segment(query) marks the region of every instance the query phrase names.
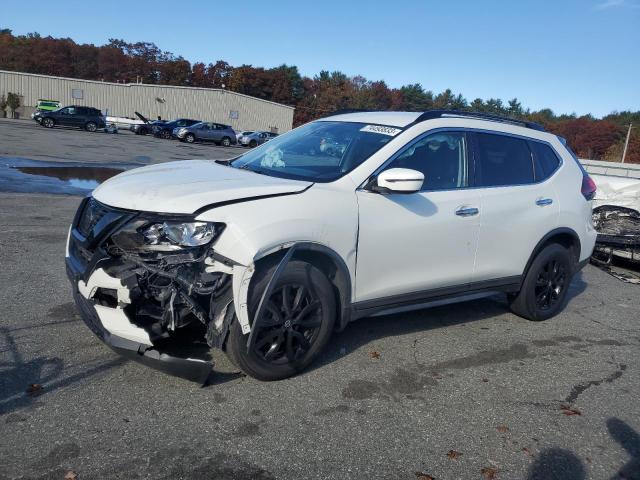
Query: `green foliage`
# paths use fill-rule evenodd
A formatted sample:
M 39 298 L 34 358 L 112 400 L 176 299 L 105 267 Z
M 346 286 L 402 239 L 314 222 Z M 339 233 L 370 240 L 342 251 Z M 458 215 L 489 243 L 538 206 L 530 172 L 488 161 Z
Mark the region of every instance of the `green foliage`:
M 8 92 L 6 102 L 7 106 L 8 106 L 12 113 L 12 116 L 15 116 L 15 111 L 19 108 L 21 103 L 20 100 L 20 96 L 17 94 L 10 92 Z

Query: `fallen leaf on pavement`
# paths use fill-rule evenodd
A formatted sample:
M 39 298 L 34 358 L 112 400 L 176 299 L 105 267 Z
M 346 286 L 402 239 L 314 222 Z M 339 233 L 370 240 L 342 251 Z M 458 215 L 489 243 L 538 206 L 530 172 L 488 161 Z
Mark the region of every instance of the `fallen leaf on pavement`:
M 369 354 L 372 359 L 378 359 L 380 358 L 380 354 L 376 351 L 373 351 L 369 352 Z
M 420 472 L 415 472 L 415 477 L 416 475 L 417 480 L 435 480 L 435 477 L 432 476 L 426 473 Z
M 486 378 L 482 378 L 482 382 L 488 382 L 490 381 Z
M 485 467 L 481 469 L 481 473 L 484 477 L 487 480 L 491 480 L 495 479 L 498 472 L 499 471 L 495 468 L 491 467 Z
M 43 386 L 40 384 L 32 384 L 27 388 L 26 393 L 31 396 L 37 396 L 43 393 Z
M 72 471 L 69 471 L 65 474 L 64 479 L 65 480 L 75 480 L 78 478 L 78 474 L 76 472 Z
M 505 433 L 509 431 L 509 428 L 505 426 L 501 425 L 496 427 L 499 432 L 501 433 Z
M 561 410 L 564 415 L 568 416 L 581 415 L 581 411 L 575 408 L 568 405 L 561 405 Z
M 451 450 L 447 453 L 447 457 L 451 459 L 456 459 L 458 458 L 463 454 L 454 450 Z
M 526 447 L 523 447 L 522 450 L 525 454 L 530 455 L 532 455 L 531 451 Z

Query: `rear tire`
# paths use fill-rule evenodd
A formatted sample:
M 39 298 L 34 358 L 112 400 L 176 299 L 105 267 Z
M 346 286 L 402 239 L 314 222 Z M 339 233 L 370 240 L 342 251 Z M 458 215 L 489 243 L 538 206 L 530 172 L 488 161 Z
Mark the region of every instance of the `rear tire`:
M 171 138 L 171 134 L 169 131 L 165 130 L 163 130 L 160 134 L 161 138 L 167 140 Z
M 44 118 L 41 122 L 42 125 L 47 128 L 52 128 L 55 126 L 55 122 L 53 119 L 49 118 Z
M 94 122 L 87 122 L 85 125 L 85 130 L 89 132 L 96 132 L 97 130 L 97 124 Z
M 251 350 L 247 352 L 247 342 L 249 335 L 243 335 L 237 319 L 232 323 L 226 345 L 226 352 L 232 362 L 240 368 L 248 375 L 260 380 L 267 381 L 283 379 L 291 376 L 306 368 L 317 356 L 331 336 L 336 316 L 335 295 L 331 284 L 325 275 L 313 265 L 300 261 L 291 261 L 277 282 L 257 330 L 254 345 Z M 257 273 L 249 297 L 249 312 L 255 312 L 263 292 L 277 265 Z
M 553 317 L 562 310 L 566 303 L 568 288 L 575 270 L 575 262 L 570 251 L 561 245 L 553 243 L 547 246 L 536 256 L 527 272 L 523 283 L 520 292 L 509 298 L 512 312 L 524 318 L 534 321 L 541 321 Z

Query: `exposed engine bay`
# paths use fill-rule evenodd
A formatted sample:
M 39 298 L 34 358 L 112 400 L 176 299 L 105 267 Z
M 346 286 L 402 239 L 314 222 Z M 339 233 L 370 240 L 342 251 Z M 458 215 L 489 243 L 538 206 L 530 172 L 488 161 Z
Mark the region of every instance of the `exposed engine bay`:
M 154 215 L 120 210 L 104 206 L 90 197 L 80 209 L 70 233 L 67 258 L 68 272 L 77 286 L 76 300 L 86 304 L 80 307 L 96 312 L 98 319 L 91 329 L 108 343 L 134 342 L 126 348 L 145 354 L 146 350 L 168 348 L 173 351 L 180 345 L 198 346 L 207 351 L 211 348 L 222 348 L 234 317 L 232 278 L 234 263 L 213 251 L 212 242 L 224 228 L 223 224 L 199 222 L 185 216 L 162 217 L 159 221 Z M 186 351 L 185 355 L 190 358 L 194 353 Z

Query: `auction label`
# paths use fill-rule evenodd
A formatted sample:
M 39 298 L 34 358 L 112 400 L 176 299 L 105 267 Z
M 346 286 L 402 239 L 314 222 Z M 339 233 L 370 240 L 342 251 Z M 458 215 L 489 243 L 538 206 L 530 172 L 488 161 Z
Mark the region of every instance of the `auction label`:
M 360 129 L 360 131 L 367 132 L 376 133 L 391 136 L 395 136 L 403 131 L 397 128 L 385 126 L 375 125 L 368 125 Z

